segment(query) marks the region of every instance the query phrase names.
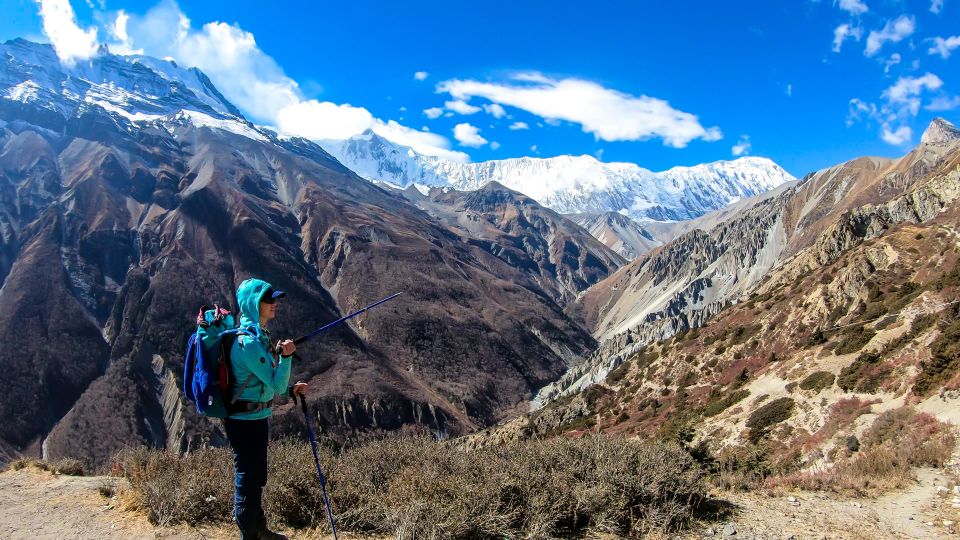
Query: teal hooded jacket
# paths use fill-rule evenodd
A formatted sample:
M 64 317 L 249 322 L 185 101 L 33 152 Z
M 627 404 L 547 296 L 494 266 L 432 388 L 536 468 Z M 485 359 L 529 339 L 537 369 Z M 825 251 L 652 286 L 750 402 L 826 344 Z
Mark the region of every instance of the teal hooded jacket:
M 234 398 L 238 400 L 257 402 L 268 402 L 276 395 L 286 394 L 290 376 L 291 362 L 290 357 L 280 356 L 278 361 L 270 351 L 270 339 L 268 330 L 259 325 L 259 305 L 261 296 L 271 287 L 270 283 L 251 277 L 241 283 L 237 291 L 237 299 L 240 311 L 240 328 L 251 335 L 241 334 L 232 346 L 230 359 L 235 380 Z M 265 408 L 259 411 L 230 414 L 231 419 L 256 420 L 271 416 L 272 412 L 271 408 Z

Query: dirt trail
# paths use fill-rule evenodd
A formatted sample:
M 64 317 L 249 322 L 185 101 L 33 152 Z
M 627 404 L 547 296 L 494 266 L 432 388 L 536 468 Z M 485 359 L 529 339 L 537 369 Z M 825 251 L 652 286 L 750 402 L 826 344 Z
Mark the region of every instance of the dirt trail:
M 953 498 L 960 496 L 948 488 L 956 483 L 955 476 L 948 472 L 931 469 L 916 470 L 917 481 L 908 488 L 873 498 L 846 498 L 831 494 L 798 492 L 773 497 L 755 493 L 733 494 L 723 498 L 737 506 L 736 514 L 727 522 L 706 527 L 691 537 L 750 539 L 840 539 L 847 540 L 886 539 L 934 539 L 959 537 L 960 509 L 954 507 Z

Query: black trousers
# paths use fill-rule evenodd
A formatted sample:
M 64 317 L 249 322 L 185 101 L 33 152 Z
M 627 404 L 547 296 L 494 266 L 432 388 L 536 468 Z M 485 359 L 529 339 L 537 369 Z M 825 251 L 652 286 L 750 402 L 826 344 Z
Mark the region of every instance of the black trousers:
M 255 420 L 241 420 L 226 418 L 224 422 L 226 434 L 232 448 L 235 474 L 234 516 L 241 531 L 255 535 L 260 521 L 263 519 L 262 492 L 267 480 L 267 451 L 269 439 L 269 418 Z

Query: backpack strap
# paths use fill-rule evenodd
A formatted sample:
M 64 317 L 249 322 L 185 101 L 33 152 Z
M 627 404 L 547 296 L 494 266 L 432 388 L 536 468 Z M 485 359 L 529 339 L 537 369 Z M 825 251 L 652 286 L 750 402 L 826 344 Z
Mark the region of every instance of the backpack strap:
M 247 388 L 254 377 L 255 377 L 251 371 L 238 390 L 233 390 L 230 401 L 230 405 L 235 405 L 243 391 Z M 240 339 L 241 336 L 245 335 L 253 337 L 257 337 L 252 333 L 242 328 L 231 331 L 236 335 L 236 339 Z M 231 359 L 231 365 L 232 363 L 232 357 Z

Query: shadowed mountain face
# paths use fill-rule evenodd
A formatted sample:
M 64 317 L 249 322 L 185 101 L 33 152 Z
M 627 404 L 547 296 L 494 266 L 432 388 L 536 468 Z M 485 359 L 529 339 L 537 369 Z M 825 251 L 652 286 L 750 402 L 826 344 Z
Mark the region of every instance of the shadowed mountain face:
M 411 202 L 440 221 L 470 244 L 481 248 L 525 274 L 559 304 L 565 307 L 590 286 L 611 274 L 626 262 L 624 258 L 611 250 L 576 224 L 524 195 L 511 190 L 495 182 L 491 182 L 477 190 L 465 192 L 435 188 L 426 195 L 412 187 L 402 192 Z
M 180 393 L 183 349 L 200 303 L 235 304 L 235 287 L 248 276 L 262 277 L 288 293 L 270 330 L 274 338 L 295 336 L 400 290 L 403 296 L 301 346 L 292 379 L 309 381 L 312 406 L 335 429 L 394 429 L 406 424 L 421 424 L 436 430 L 460 432 L 501 419 L 596 345 L 587 332 L 564 315 L 549 286 L 484 246 L 464 239 L 405 200 L 355 176 L 317 146 L 301 139 L 280 139 L 249 124 L 211 88 L 188 80 L 178 90 L 176 103 L 151 96 L 150 115 L 136 116 L 102 95 L 110 80 L 87 80 L 105 105 L 63 98 L 54 88 L 0 99 L 0 268 L 5 278 L 0 294 L 0 338 L 5 345 L 0 353 L 0 411 L 3 454 L 44 452 L 47 457 L 74 456 L 102 464 L 118 448 L 140 443 L 179 449 L 224 440 L 217 424 L 198 417 Z M 20 41 L 3 46 L 17 69 L 1 66 L 4 86 L 28 88 L 40 78 L 30 56 L 47 54 L 49 48 Z M 130 68 L 168 81 L 182 72 L 154 66 L 151 58 Z M 279 406 L 274 430 L 295 428 L 288 406 Z M 74 85 L 76 74 L 65 73 L 56 80 Z M 119 57 L 103 56 L 93 62 L 117 63 Z M 205 106 L 202 111 L 180 109 L 193 103 Z M 92 70 L 107 78 L 113 71 Z

